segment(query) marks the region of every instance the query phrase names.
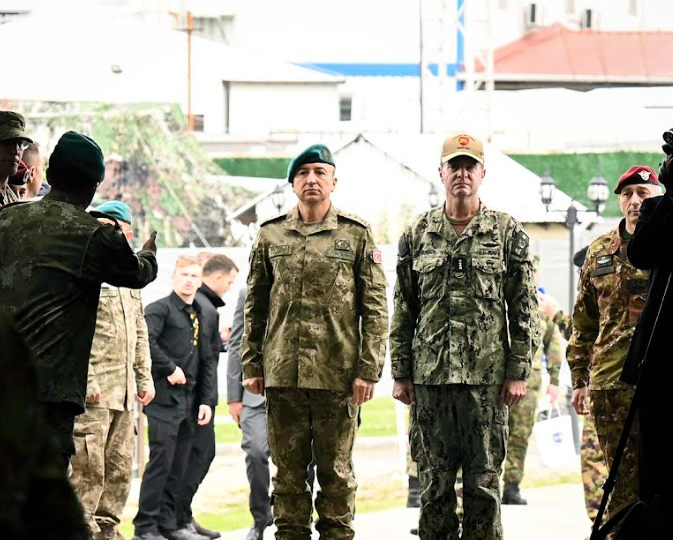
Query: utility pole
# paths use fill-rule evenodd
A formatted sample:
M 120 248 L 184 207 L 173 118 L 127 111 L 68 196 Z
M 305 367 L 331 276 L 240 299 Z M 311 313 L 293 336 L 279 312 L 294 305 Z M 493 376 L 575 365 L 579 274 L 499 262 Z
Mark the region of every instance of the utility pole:
M 194 130 L 194 120 L 192 112 L 192 36 L 194 29 L 194 21 L 192 11 L 186 11 L 185 21 L 185 25 L 181 27 L 182 20 L 180 12 L 170 12 L 170 15 L 176 20 L 176 30 L 185 31 L 187 35 L 187 119 L 189 132 Z

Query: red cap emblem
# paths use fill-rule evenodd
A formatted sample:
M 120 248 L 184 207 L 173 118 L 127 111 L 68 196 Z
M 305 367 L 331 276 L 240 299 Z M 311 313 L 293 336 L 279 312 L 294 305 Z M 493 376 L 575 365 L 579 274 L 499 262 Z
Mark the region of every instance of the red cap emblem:
M 382 254 L 380 250 L 379 249 L 376 249 L 372 250 L 372 259 L 374 263 L 378 264 L 382 264 L 383 262 Z
M 469 137 L 465 136 L 459 136 L 458 141 L 459 145 L 463 146 L 467 146 L 469 143 Z

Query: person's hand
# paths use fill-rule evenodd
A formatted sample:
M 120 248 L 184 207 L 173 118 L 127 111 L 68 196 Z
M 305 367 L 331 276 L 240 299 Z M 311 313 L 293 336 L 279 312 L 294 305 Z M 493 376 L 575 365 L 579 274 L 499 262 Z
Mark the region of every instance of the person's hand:
M 137 398 L 139 402 L 143 405 L 147 405 L 152 401 L 155 396 L 155 394 L 151 392 L 147 391 L 139 391 L 137 394 Z
M 557 313 L 562 310 L 558 302 L 555 298 L 549 295 L 542 293 L 538 291 L 539 306 L 542 311 L 545 315 L 551 319 L 553 319 Z
M 150 250 L 152 251 L 156 254 L 157 249 L 156 242 L 157 232 L 153 231 L 150 236 L 148 240 L 143 244 L 142 249 L 146 250 Z
M 588 387 L 582 387 L 574 390 L 571 399 L 571 403 L 575 410 L 578 415 L 586 415 L 591 413 L 588 407 L 589 391 Z
M 177 365 L 175 371 L 171 375 L 167 377 L 168 380 L 171 385 L 183 385 L 187 383 L 186 378 L 184 373 L 182 369 Z
M 416 399 L 414 386 L 411 378 L 401 378 L 399 379 L 395 379 L 393 389 L 393 395 L 394 399 L 398 400 L 407 405 L 416 404 Z
M 559 388 L 557 385 L 549 384 L 547 387 L 547 392 L 546 390 L 547 395 L 549 395 L 551 403 L 555 403 L 558 398 L 559 392 Z
M 527 392 L 525 380 L 513 379 L 506 379 L 503 384 L 501 392 L 501 402 L 509 406 L 518 404 L 523 400 Z
M 257 395 L 265 395 L 265 386 L 263 377 L 255 377 L 253 378 L 243 379 L 242 384 L 245 390 Z
M 102 398 L 102 394 L 99 392 L 97 393 L 96 393 L 86 397 L 86 403 L 89 404 L 96 404 L 100 403 Z
M 228 327 L 223 327 L 220 331 L 220 336 L 221 340 L 225 343 L 229 341 L 231 337 L 231 333 L 232 329 L 229 325 Z
M 228 405 L 229 413 L 232 418 L 236 424 L 240 425 L 240 421 L 242 412 L 242 401 L 236 402 L 230 402 Z
M 358 377 L 353 382 L 352 389 L 353 387 L 353 393 L 350 398 L 351 403 L 356 406 L 359 406 L 372 399 L 374 389 L 375 381 L 364 379 Z
M 212 408 L 207 405 L 201 404 L 199 408 L 197 420 L 198 425 L 208 425 L 212 418 Z

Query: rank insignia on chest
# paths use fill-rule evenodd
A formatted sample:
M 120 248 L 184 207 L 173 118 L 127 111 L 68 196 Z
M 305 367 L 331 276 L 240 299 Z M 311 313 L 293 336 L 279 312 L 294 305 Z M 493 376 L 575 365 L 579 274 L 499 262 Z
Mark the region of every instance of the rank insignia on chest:
M 335 249 L 338 250 L 350 251 L 350 242 L 347 240 L 340 239 L 342 240 L 336 240 L 335 243 Z
M 614 255 L 605 255 L 597 258 L 596 263 L 595 269 L 591 273 L 591 277 L 595 277 L 612 273 L 616 272 L 616 267 L 614 263 Z
M 452 268 L 454 272 L 459 273 L 464 273 L 466 269 L 466 257 L 462 256 L 453 256 L 452 259 Z
M 382 254 L 380 250 L 378 249 L 373 249 L 371 253 L 372 259 L 374 263 L 378 264 L 382 264 L 383 262 Z

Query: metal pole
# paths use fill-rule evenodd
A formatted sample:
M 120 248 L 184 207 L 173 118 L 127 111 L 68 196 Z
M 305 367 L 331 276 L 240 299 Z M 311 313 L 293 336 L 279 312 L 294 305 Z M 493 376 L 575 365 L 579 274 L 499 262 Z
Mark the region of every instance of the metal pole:
M 572 314 L 574 308 L 575 274 L 573 260 L 575 251 L 574 244 L 574 230 L 575 226 L 578 222 L 577 217 L 577 211 L 572 202 L 567 211 L 566 224 L 569 230 L 569 289 L 568 293 L 569 303 L 569 309 L 568 313 Z
M 424 47 L 423 24 L 423 10 L 422 6 L 423 0 L 419 0 L 419 91 L 420 125 L 420 133 L 424 134 L 424 104 L 423 100 L 424 88 Z
M 193 16 L 191 11 L 187 11 L 187 29 L 188 51 L 187 81 L 188 85 L 187 102 L 188 116 L 187 114 L 189 132 L 194 130 L 194 123 L 192 111 L 192 33 L 194 28 L 193 23 Z

